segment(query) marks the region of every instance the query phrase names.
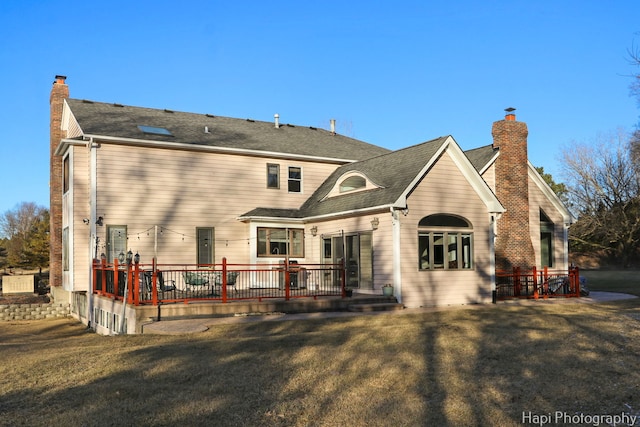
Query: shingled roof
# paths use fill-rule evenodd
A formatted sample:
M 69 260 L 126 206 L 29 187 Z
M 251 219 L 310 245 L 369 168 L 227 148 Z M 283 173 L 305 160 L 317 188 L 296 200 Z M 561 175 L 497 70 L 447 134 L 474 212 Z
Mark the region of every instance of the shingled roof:
M 266 208 L 257 208 L 241 216 L 243 217 L 274 217 L 307 218 L 378 207 L 390 206 L 398 200 L 420 173 L 436 154 L 449 137 L 441 137 L 427 142 L 378 156 L 365 160 L 344 165 L 336 169 L 313 194 L 306 201 L 297 212 Z M 325 198 L 342 175 L 353 171 L 357 171 L 365 175 L 380 188 L 338 195 L 329 198 Z
M 479 147 L 474 149 L 468 150 L 464 152 L 467 157 L 478 172 L 482 173 L 489 164 L 497 155 L 499 151 L 499 148 L 494 148 L 493 145 L 486 145 L 488 146 Z
M 391 150 L 315 127 L 281 124 L 277 129 L 273 122 L 223 117 L 219 116 L 128 106 L 75 99 L 66 99 L 68 105 L 84 135 L 117 137 L 125 139 L 157 141 L 236 149 L 317 157 L 330 159 L 361 160 L 387 153 Z M 144 132 L 137 126 L 147 126 L 166 129 L 171 135 L 162 135 Z

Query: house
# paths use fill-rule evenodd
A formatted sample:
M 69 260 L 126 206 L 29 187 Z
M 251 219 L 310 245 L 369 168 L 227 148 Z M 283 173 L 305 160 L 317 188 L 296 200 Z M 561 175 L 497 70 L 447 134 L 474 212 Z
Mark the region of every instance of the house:
M 348 273 L 347 285 L 361 293 L 379 293 L 383 284 L 393 284 L 396 298 L 408 307 L 492 302 L 496 268 L 544 266 L 560 269 L 568 268 L 567 228 L 572 216 L 527 160 L 527 128 L 510 110 L 505 119 L 493 123 L 493 143 L 465 153 L 451 135 L 393 151 L 335 133 L 333 122 L 331 130 L 281 123 L 277 114 L 272 122 L 266 122 L 112 104 L 70 98 L 65 76 L 56 76 L 51 93 L 51 286 L 56 298 L 69 298 L 79 318 L 86 318 L 92 261 L 103 254 L 109 262 L 128 249 L 139 254 L 143 262 L 151 261 L 192 264 L 218 264 L 224 256 L 236 263 L 278 265 L 286 255 L 302 263 L 333 263 L 344 259 Z

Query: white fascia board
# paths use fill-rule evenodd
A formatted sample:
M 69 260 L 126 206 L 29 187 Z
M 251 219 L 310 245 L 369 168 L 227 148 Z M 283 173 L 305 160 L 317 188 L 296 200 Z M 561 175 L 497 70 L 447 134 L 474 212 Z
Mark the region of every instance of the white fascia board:
M 528 175 L 536 185 L 550 201 L 553 205 L 563 216 L 563 220 L 565 224 L 571 224 L 575 222 L 576 218 L 572 214 L 565 206 L 555 193 L 544 180 L 536 170 L 532 163 L 528 160 Z
M 267 157 L 298 160 L 304 160 L 323 163 L 328 163 L 343 164 L 356 162 L 356 160 L 303 155 L 279 152 L 252 150 L 202 145 L 171 142 L 146 140 L 142 139 L 116 137 L 100 135 L 84 134 L 84 138 L 93 138 L 97 143 L 102 141 L 114 144 L 133 145 L 144 147 L 148 147 L 174 149 L 180 149 L 189 151 L 210 152 L 214 153 L 239 154 L 255 157 Z
M 422 178 L 435 163 L 440 156 L 447 148 L 453 139 L 451 136 L 448 136 L 437 151 L 429 160 L 414 179 L 408 185 L 397 200 L 391 206 L 397 208 L 402 208 L 406 207 L 408 194 L 418 185 Z
M 300 218 L 275 217 L 258 216 L 240 216 L 235 219 L 241 221 L 262 222 L 277 223 L 281 224 L 282 223 L 301 224 L 305 223 L 304 219 Z
M 429 170 L 445 151 L 448 151 L 452 159 L 460 171 L 484 203 L 490 213 L 502 213 L 506 210 L 501 204 L 491 189 L 471 163 L 452 136 L 448 136 L 440 148 L 412 181 L 395 203 L 393 207 L 405 207 L 408 195 L 422 179 Z
M 240 216 L 235 219 L 241 221 L 257 221 L 286 222 L 307 223 L 331 220 L 345 217 L 349 217 L 368 214 L 376 212 L 387 211 L 391 208 L 397 206 L 389 205 L 382 205 L 367 208 L 345 211 L 337 212 L 329 214 L 305 217 L 303 218 L 296 218 L 294 219 L 290 218 L 251 216 Z
M 88 141 L 72 139 L 62 139 L 60 143 L 56 148 L 53 155 L 60 156 L 64 155 L 70 146 L 82 146 L 86 147 L 89 143 Z
M 472 164 L 456 142 L 452 138 L 449 154 L 458 168 L 480 198 L 481 198 L 490 213 L 502 213 L 506 211 L 493 191 Z
M 497 151 L 496 152 L 494 155 L 478 172 L 481 176 L 493 165 L 498 157 L 499 157 L 500 153 L 501 152 Z

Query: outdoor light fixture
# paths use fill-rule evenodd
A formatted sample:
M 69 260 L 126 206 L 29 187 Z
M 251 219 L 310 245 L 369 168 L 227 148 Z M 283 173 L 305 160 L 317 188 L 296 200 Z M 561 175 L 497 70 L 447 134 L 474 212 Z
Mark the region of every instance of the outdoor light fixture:
M 402 212 L 404 216 L 407 216 L 409 214 L 409 210 L 408 205 L 403 209 L 402 208 Z
M 100 256 L 101 260 L 106 260 L 106 255 L 103 251 Z
M 310 230 L 313 237 L 314 235 L 314 238 L 317 234 L 317 226 L 312 226 Z
M 124 263 L 125 259 L 125 254 L 121 251 L 118 256 L 119 263 Z
M 378 217 L 374 217 L 371 221 L 372 230 L 377 230 L 379 225 L 379 221 Z
M 90 221 L 88 218 L 83 218 L 83 223 L 86 225 L 88 225 Z
M 99 216 L 96 221 L 96 225 L 101 226 L 103 226 L 103 217 L 101 216 Z
M 138 252 L 137 251 L 134 257 L 134 263 L 137 264 L 140 262 L 140 256 Z
M 127 260 L 127 264 L 131 264 L 133 258 L 133 254 L 131 250 L 130 249 L 127 253 L 126 260 Z

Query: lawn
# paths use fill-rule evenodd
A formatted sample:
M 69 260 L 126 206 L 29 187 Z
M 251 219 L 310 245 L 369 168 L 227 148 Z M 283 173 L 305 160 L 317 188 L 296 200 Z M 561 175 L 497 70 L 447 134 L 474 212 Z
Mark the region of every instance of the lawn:
M 206 332 L 181 336 L 98 336 L 71 320 L 5 322 L 0 324 L 0 425 L 23 426 L 98 426 L 102 425 L 175 426 L 522 426 L 523 414 L 539 415 L 555 413 L 598 415 L 640 412 L 640 369 L 640 299 L 606 304 L 560 304 L 549 301 L 530 301 L 524 305 L 509 303 L 434 311 L 324 319 L 220 325 Z
M 596 290 L 627 293 L 640 296 L 640 271 L 631 269 L 609 270 L 581 270 L 580 275 L 587 278 L 587 285 L 590 290 Z

